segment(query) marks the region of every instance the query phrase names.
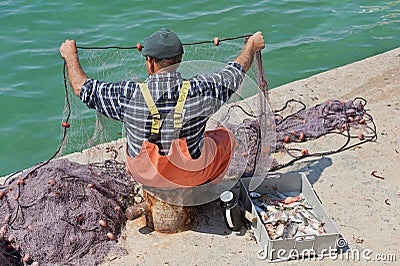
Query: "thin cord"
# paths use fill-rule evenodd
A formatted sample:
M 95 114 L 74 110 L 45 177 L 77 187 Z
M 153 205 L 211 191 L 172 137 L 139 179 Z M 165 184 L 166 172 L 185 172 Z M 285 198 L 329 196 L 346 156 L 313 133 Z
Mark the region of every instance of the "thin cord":
M 136 46 L 130 46 L 126 47 L 122 46 L 77 46 L 78 49 L 93 49 L 93 50 L 97 49 L 101 50 L 102 49 L 127 49 L 125 50 L 134 49 L 138 49 L 138 47 Z M 221 42 L 233 40 L 241 39 L 250 37 L 252 35 L 246 34 L 248 35 L 243 35 L 239 36 L 226 38 L 220 39 L 218 39 L 219 43 Z M 215 43 L 215 41 L 213 40 L 205 40 L 207 41 L 203 41 L 184 43 L 181 45 L 185 46 L 189 46 L 194 45 L 211 43 Z M 142 48 L 144 48 L 144 46 L 139 46 Z

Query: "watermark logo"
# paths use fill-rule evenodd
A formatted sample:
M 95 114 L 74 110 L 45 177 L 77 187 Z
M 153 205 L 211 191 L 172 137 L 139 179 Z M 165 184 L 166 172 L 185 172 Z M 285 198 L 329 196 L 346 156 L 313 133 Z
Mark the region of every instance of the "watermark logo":
M 340 249 L 347 247 L 348 245 L 347 241 L 343 238 L 342 237 L 338 239 L 337 242 L 337 247 Z

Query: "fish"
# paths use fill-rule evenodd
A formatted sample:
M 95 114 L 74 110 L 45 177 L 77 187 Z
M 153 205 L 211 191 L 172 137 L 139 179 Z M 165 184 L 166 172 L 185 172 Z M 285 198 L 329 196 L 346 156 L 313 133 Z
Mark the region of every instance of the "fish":
M 275 207 L 277 206 L 271 205 L 266 205 L 265 207 L 267 211 L 271 212 L 272 213 L 278 212 L 279 210 Z
M 319 221 L 314 214 L 312 214 L 309 210 L 302 208 L 300 210 L 299 208 L 299 213 L 301 213 L 309 222 L 320 223 Z
M 255 209 L 259 215 L 260 217 L 264 224 L 265 223 L 266 223 L 269 218 L 266 212 L 260 207 L 256 205 L 254 205 Z
M 314 229 L 318 231 L 321 226 L 322 228 L 322 226 L 321 222 L 320 222 L 316 220 L 309 220 L 309 225 Z
M 321 235 L 325 233 L 324 225 L 312 211 L 312 207 L 306 200 L 302 193 L 294 192 L 286 192 L 282 193 L 275 188 L 272 193 L 268 193 L 263 195 L 257 192 L 249 194 L 256 210 L 260 217 L 269 236 L 272 240 L 283 239 L 290 239 L 299 236 L 304 236 L 305 238 L 309 235 L 312 237 L 316 235 Z
M 283 216 L 283 211 L 277 211 L 279 212 L 271 213 L 268 215 L 268 219 L 264 221 L 264 223 L 268 223 L 275 224 L 279 221 L 280 221 Z
M 289 219 L 289 213 L 286 211 L 282 211 L 282 214 L 279 220 L 281 223 L 286 223 Z
M 249 192 L 249 195 L 251 199 L 257 199 L 261 197 L 263 195 L 259 193 L 252 191 L 254 192 Z
M 283 203 L 285 204 L 289 204 L 297 202 L 302 198 L 299 196 L 295 196 L 297 197 L 288 197 L 282 200 Z
M 296 223 L 289 223 L 289 224 L 285 229 L 284 233 L 284 237 L 285 239 L 292 238 L 296 235 L 299 227 L 300 226 Z
M 280 224 L 276 227 L 275 231 L 271 236 L 272 239 L 275 240 L 283 236 L 284 231 L 285 229 L 285 225 L 281 223 L 282 224 Z
M 289 219 L 291 222 L 298 223 L 302 223 L 304 222 L 302 218 L 297 214 L 294 215 L 290 213 L 289 215 Z
M 263 207 L 263 202 L 260 201 L 255 199 L 250 200 L 252 201 L 253 205 L 260 207 L 260 208 Z
M 286 208 L 290 208 L 292 209 L 297 207 L 301 207 L 307 209 L 312 209 L 312 206 L 308 204 L 308 202 L 301 200 L 297 201 L 296 201 L 286 204 L 285 203 L 279 204 L 280 206 Z
M 284 194 L 278 191 L 278 190 L 275 186 L 274 191 L 276 194 L 280 199 L 284 199 L 288 197 L 289 196 L 287 196 Z
M 299 232 L 303 233 L 299 235 L 317 235 L 317 236 L 321 234 L 317 231 L 319 230 L 316 230 L 313 228 L 309 226 L 304 226 L 306 227 L 302 228 L 303 229 Z
M 289 204 L 295 202 L 296 202 L 302 199 L 303 198 L 299 195 L 295 196 L 289 196 L 282 193 L 277 190 L 277 188 L 275 188 L 275 192 L 284 204 Z
M 289 191 L 281 192 L 276 188 L 278 187 L 274 187 L 274 192 L 282 199 L 289 197 L 297 197 L 299 196 L 300 198 L 304 198 L 304 195 L 303 194 L 296 191 Z

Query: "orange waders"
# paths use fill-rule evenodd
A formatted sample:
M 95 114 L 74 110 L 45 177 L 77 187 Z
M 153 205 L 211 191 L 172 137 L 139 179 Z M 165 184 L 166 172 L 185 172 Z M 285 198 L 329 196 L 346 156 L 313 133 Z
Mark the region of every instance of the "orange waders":
M 192 159 L 187 146 L 186 139 L 182 138 L 173 140 L 168 155 L 160 155 L 158 146 L 152 142 L 144 141 L 140 152 L 136 157 L 130 157 L 127 152 L 126 164 L 127 169 L 135 180 L 140 183 L 147 186 L 163 188 L 174 188 L 195 186 L 210 182 L 214 182 L 219 183 L 222 179 L 233 155 L 234 147 L 234 136 L 230 131 L 224 128 L 204 132 L 204 142 L 200 157 L 197 159 Z M 159 134 L 161 117 L 151 96 L 146 84 L 141 83 L 140 88 L 149 109 L 152 115 L 152 134 Z M 184 81 L 182 86 L 174 113 L 174 129 L 182 128 L 183 118 L 183 107 L 185 103 L 190 84 L 188 81 Z

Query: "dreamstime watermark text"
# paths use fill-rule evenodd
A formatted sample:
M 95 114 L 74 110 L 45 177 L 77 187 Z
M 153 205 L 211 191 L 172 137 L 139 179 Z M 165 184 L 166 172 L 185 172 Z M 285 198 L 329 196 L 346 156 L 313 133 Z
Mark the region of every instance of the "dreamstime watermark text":
M 359 250 L 357 249 L 349 249 L 344 252 L 340 252 L 338 249 L 331 247 L 324 249 L 318 250 L 318 252 L 312 249 L 305 249 L 301 250 L 293 249 L 270 249 L 269 251 L 267 246 L 264 247 L 266 248 L 258 250 L 257 256 L 261 260 L 279 261 L 280 260 L 296 259 L 306 261 L 312 261 L 321 260 L 325 258 L 328 258 L 335 261 L 365 261 L 388 262 L 396 262 L 398 258 L 398 255 L 394 253 L 375 253 L 370 249 Z

